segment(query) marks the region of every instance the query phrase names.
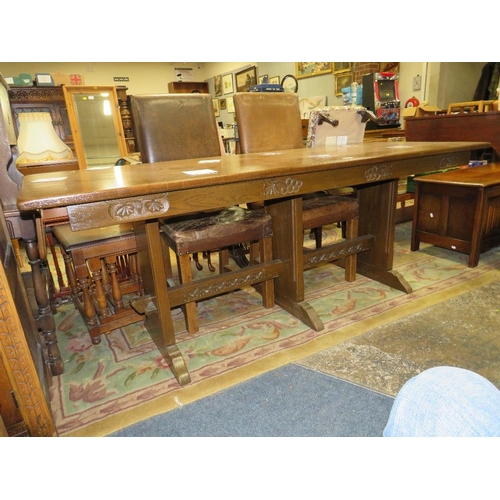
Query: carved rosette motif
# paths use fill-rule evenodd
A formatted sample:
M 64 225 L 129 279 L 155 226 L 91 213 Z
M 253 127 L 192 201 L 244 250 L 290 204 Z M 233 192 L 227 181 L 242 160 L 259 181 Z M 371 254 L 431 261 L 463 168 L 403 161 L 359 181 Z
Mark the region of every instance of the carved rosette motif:
M 263 192 L 264 196 L 283 195 L 290 195 L 298 192 L 302 186 L 304 182 L 290 178 L 284 179 L 276 179 L 268 180 L 264 181 L 263 186 Z
M 385 179 L 392 177 L 393 168 L 393 164 L 383 164 L 381 165 L 377 165 L 372 167 L 365 171 L 365 177 L 368 182 L 373 182 Z
M 121 222 L 137 220 L 149 215 L 157 217 L 164 215 L 168 212 L 170 205 L 168 198 L 168 194 L 164 193 L 153 197 L 146 197 L 122 199 L 114 203 L 110 203 L 108 213 L 114 219 Z
M 441 159 L 439 163 L 439 169 L 443 169 L 455 167 L 459 166 L 459 162 L 457 157 L 446 157 Z

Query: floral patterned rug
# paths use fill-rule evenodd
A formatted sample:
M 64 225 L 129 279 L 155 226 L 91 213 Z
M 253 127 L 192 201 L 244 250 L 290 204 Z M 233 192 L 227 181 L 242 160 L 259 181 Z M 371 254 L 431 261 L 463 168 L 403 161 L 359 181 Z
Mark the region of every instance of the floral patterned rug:
M 478 267 L 469 269 L 465 255 L 426 245 L 418 252 L 409 251 L 410 223 L 397 225 L 394 268 L 403 274 L 415 291 L 408 295 L 361 276 L 353 284 L 343 281 L 343 270 L 334 265 L 327 265 L 305 272 L 306 299 L 316 310 L 325 326 L 323 331 L 315 332 L 279 307 L 263 309 L 259 295 L 252 289 L 246 289 L 199 303 L 200 331 L 190 336 L 185 330 L 182 313 L 175 312 L 175 322 L 179 346 L 193 381 L 185 387 L 180 387 L 141 323 L 119 329 L 102 338 L 101 344 L 93 346 L 82 320 L 71 303 L 61 306 L 56 316 L 58 341 L 65 365 L 65 374 L 55 378 L 50 391 L 51 405 L 57 429 L 61 436 L 103 436 L 138 421 L 185 404 L 284 364 L 295 361 L 360 335 L 376 327 L 398 319 L 412 311 L 437 303 L 454 294 L 460 294 L 463 287 L 469 288 L 499 277 L 500 253 L 493 250 L 482 255 Z M 338 237 L 335 229 L 330 229 L 327 236 L 332 239 Z

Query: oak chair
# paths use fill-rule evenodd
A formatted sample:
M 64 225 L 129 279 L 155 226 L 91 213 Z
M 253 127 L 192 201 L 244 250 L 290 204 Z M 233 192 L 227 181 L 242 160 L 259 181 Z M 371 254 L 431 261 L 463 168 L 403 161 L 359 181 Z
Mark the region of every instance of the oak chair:
M 135 311 L 130 304 L 130 299 L 143 295 L 143 289 L 138 260 L 135 235 L 131 224 L 124 224 L 107 227 L 73 232 L 69 224 L 62 224 L 51 227 L 52 234 L 59 245 L 64 258 L 65 268 L 73 302 L 85 321 L 92 343 L 100 344 L 102 334 L 107 334 L 114 330 L 143 320 L 143 316 Z
M 271 308 L 274 304 L 274 287 L 273 278 L 277 276 L 282 265 L 272 260 L 272 224 L 270 215 L 263 212 L 233 206 L 209 213 L 200 213 L 180 218 L 169 218 L 159 221 L 163 239 L 176 256 L 181 287 L 199 281 L 196 293 L 186 293 L 181 300 L 189 334 L 198 331 L 199 327 L 196 305 L 197 301 L 223 293 L 236 290 L 248 285 L 254 285 L 261 292 L 264 307 Z M 155 94 L 151 95 L 135 95 L 131 97 L 131 110 L 134 123 L 136 139 L 143 163 L 148 163 L 195 158 L 206 158 L 221 157 L 223 151 L 210 95 L 206 94 Z M 214 250 L 219 250 L 219 272 L 204 278 L 194 277 L 191 267 L 191 256 Z M 229 250 L 232 246 L 248 243 L 251 248 L 250 266 L 232 271 L 229 266 Z M 168 289 L 170 294 L 179 287 L 175 286 Z
M 494 111 L 494 100 L 480 100 L 478 101 L 473 101 L 454 103 L 450 103 L 447 109 L 447 114 L 453 114 L 457 113 L 459 114 L 466 113 L 485 112 Z
M 234 99 L 241 153 L 259 153 L 300 148 L 304 147 L 303 142 L 302 127 L 298 96 L 294 93 L 269 93 L 249 92 L 235 94 Z M 355 281 L 356 275 L 357 250 L 355 243 L 358 233 L 359 203 L 357 199 L 347 196 L 335 196 L 322 192 L 302 197 L 302 225 L 304 230 L 314 230 L 316 234 L 316 251 L 314 259 L 308 260 L 309 249 L 304 246 L 304 269 L 309 269 L 318 263 L 335 261 L 345 257 L 345 281 Z M 346 222 L 345 241 L 322 246 L 320 233 L 322 226 Z

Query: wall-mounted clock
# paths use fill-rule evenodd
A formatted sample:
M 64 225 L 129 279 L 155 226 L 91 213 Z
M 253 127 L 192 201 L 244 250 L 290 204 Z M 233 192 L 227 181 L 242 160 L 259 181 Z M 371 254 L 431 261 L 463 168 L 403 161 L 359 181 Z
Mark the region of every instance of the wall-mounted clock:
M 288 74 L 289 75 L 285 75 L 281 81 L 281 85 L 283 88 L 285 93 L 286 92 L 292 92 L 296 93 L 298 89 L 298 82 L 294 75 Z

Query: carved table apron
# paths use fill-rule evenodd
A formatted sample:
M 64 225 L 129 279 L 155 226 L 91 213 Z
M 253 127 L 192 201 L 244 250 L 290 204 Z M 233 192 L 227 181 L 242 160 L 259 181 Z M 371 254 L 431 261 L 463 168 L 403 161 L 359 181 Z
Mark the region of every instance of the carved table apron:
M 283 269 L 276 281 L 276 303 L 318 332 L 324 326 L 314 309 L 304 300 L 302 206 L 302 195 L 316 191 L 347 186 L 356 186 L 360 204 L 359 234 L 367 236 L 366 250 L 358 254 L 357 272 L 407 293 L 413 290 L 399 273 L 392 271 L 397 187 L 399 178 L 412 174 L 467 164 L 472 150 L 482 150 L 491 147 L 489 143 L 456 142 L 452 143 L 411 143 L 372 142 L 342 147 L 293 150 L 263 154 L 233 155 L 201 160 L 187 160 L 115 167 L 107 169 L 32 175 L 25 179 L 18 197 L 19 210 L 36 210 L 66 206 L 73 231 L 126 222 L 134 222 L 145 289 L 150 301 L 144 308 L 147 329 L 181 385 L 190 382 L 190 377 L 182 355 L 176 344 L 171 311 L 174 302 L 164 265 L 158 219 L 260 200 L 264 200 L 273 220 L 273 257 L 283 263 Z M 192 289 L 183 291 L 181 284 L 177 293 L 193 293 Z

